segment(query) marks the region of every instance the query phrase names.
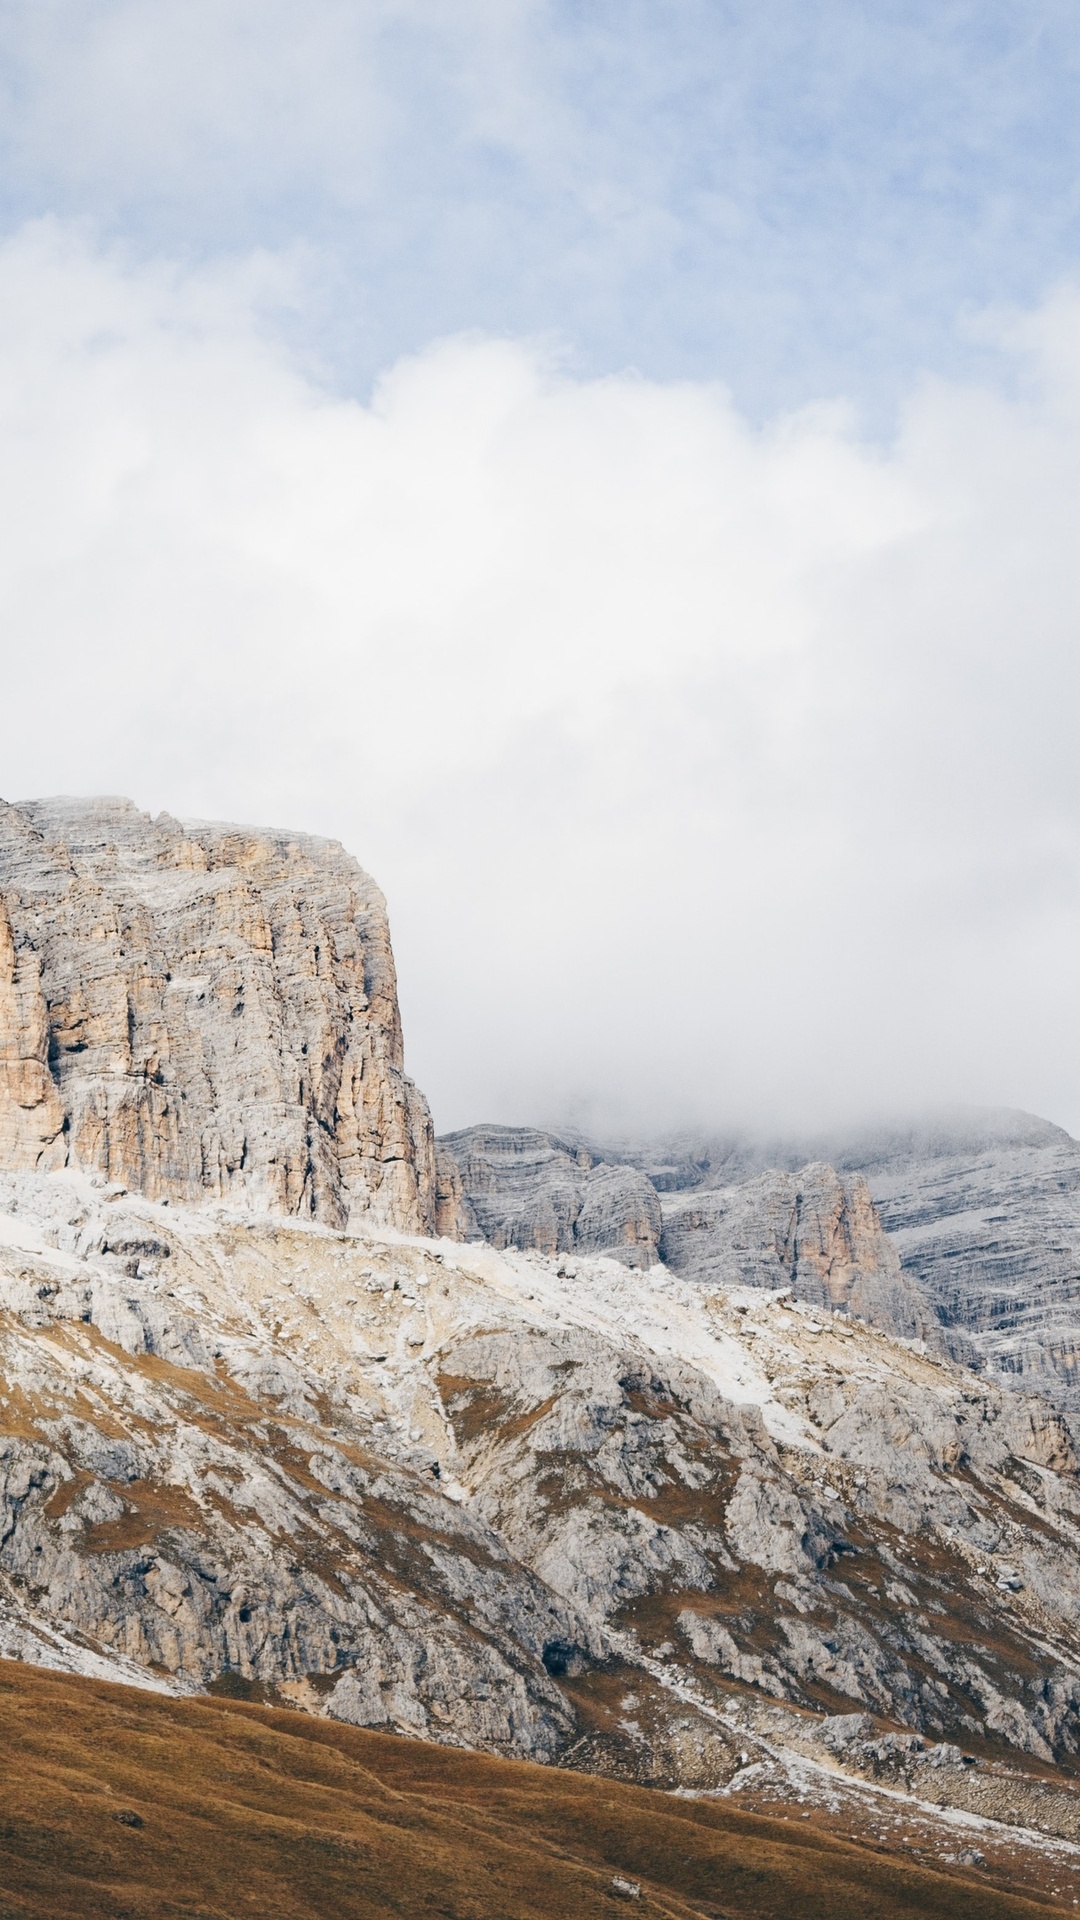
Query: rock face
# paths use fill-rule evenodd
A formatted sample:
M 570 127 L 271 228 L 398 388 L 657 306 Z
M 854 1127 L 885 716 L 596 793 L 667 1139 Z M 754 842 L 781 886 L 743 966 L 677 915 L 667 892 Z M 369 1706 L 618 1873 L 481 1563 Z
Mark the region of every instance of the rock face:
M 446 1286 L 443 1268 L 430 1253 L 366 1244 L 321 1230 L 157 1206 L 65 1173 L 0 1176 L 0 1507 L 0 1650 L 129 1680 L 138 1668 L 155 1683 L 193 1690 L 226 1675 L 352 1723 L 381 1726 L 551 1760 L 573 1737 L 574 1716 L 543 1664 L 548 1645 L 598 1652 L 595 1630 L 513 1557 L 463 1500 L 451 1477 L 443 1490 L 427 1387 L 415 1350 L 444 1301 L 425 1311 L 427 1289 Z
M 900 1336 L 944 1344 L 939 1317 L 917 1278 L 903 1272 L 897 1250 L 884 1232 L 864 1177 L 815 1161 L 796 1170 L 747 1171 L 731 1185 L 712 1184 L 707 1153 L 650 1166 L 621 1164 L 614 1152 L 529 1128 L 475 1127 L 439 1139 L 438 1228 L 449 1237 L 548 1253 L 605 1253 L 631 1265 L 647 1267 L 660 1257 L 669 1268 L 694 1281 L 782 1289 L 824 1311 L 851 1313 Z
M 498 1248 L 534 1249 L 547 1253 L 604 1252 L 630 1266 L 649 1268 L 657 1260 L 661 1225 L 660 1207 L 652 1182 L 635 1169 L 610 1162 L 596 1149 L 574 1144 L 537 1129 L 477 1126 L 439 1138 L 440 1184 L 439 1231 L 457 1239 L 483 1238 Z
M 760 1287 L 721 1287 L 585 1256 L 547 1255 L 356 1231 L 150 1202 L 67 1171 L 0 1177 L 0 1651 L 182 1689 L 230 1682 L 351 1722 L 695 1787 L 723 1784 L 753 1740 L 835 1738 L 837 1717 L 857 1715 L 866 1766 L 899 1722 L 912 1756 L 934 1741 L 1047 1760 L 1080 1752 L 1080 1501 L 1076 1452 L 1066 1423 L 1048 1407 L 838 1315 L 824 1315 Z
M 784 1255 L 791 1199 L 814 1171 L 803 1162 L 832 1163 L 826 1187 L 844 1189 L 850 1221 L 865 1209 L 856 1192 L 868 1192 L 884 1235 L 857 1231 L 851 1245 L 860 1276 L 855 1313 L 903 1336 L 918 1334 L 1001 1382 L 1046 1394 L 1060 1405 L 1080 1410 L 1080 1145 L 1062 1129 L 1023 1112 L 972 1110 L 911 1127 L 804 1141 L 685 1135 L 641 1146 L 626 1144 L 607 1152 L 646 1172 L 659 1189 L 665 1222 L 662 1251 L 680 1270 L 721 1279 L 726 1274 L 764 1282 L 787 1262 L 797 1295 L 814 1299 L 812 1267 Z M 824 1192 L 809 1202 L 813 1213 L 827 1223 L 833 1209 Z
M 1000 1390 L 987 1357 L 1038 1345 L 1001 1286 L 1050 1274 L 1039 1311 L 1069 1313 L 1076 1147 L 1053 1131 L 935 1150 L 907 1137 L 848 1152 L 762 1167 L 750 1149 L 675 1146 L 640 1164 L 532 1129 L 476 1128 L 443 1141 L 437 1167 L 426 1109 L 406 1078 L 382 897 L 340 848 L 305 838 L 149 820 L 124 803 L 51 802 L 0 811 L 0 1652 L 177 1690 L 237 1686 L 354 1723 L 696 1789 L 730 1785 L 745 1754 L 840 1754 L 848 1771 L 998 1816 L 963 1760 L 972 1742 L 995 1768 L 1080 1754 L 1080 1467 L 1070 1421 L 1043 1398 Z M 926 1350 L 967 1314 L 983 1375 Z M 1076 1799 L 1052 1817 L 1080 1836 Z M 874 1208 L 894 1225 L 903 1265 Z
M 54 801 L 0 807 L 0 1166 L 38 1171 L 68 1166 L 93 1169 L 157 1199 L 187 1202 L 210 1198 L 341 1224 L 364 1212 L 406 1230 L 431 1231 L 435 1206 L 434 1149 L 427 1105 L 404 1074 L 394 967 L 383 899 L 373 882 L 337 844 L 300 836 L 150 818 L 125 801 Z
M 1080 1145 L 1060 1128 L 1021 1113 L 971 1115 L 953 1122 L 857 1142 L 843 1150 L 863 1163 L 869 1188 L 906 1273 L 932 1303 L 949 1343 L 1002 1383 L 1044 1393 L 1062 1405 L 1080 1411 Z
M 770 1169 L 737 1185 L 664 1195 L 661 1255 L 671 1269 L 697 1281 L 784 1289 L 822 1311 L 848 1313 L 904 1337 L 938 1339 L 939 1323 L 920 1286 L 902 1272 L 900 1259 L 878 1217 L 865 1179 L 859 1174 L 842 1175 L 820 1161 L 792 1173 Z

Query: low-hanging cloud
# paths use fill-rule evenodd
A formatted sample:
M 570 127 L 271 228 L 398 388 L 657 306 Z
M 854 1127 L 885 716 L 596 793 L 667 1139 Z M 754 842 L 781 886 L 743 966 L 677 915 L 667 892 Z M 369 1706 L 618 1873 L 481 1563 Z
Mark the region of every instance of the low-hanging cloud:
M 811 409 L 752 428 L 719 385 L 569 377 L 542 344 L 475 337 L 449 339 L 388 369 L 367 407 L 321 387 L 259 317 L 288 296 L 288 266 L 265 257 L 215 273 L 129 265 L 73 228 L 42 222 L 0 249 L 0 483 L 5 795 L 124 790 L 148 808 L 304 827 L 344 839 L 389 893 L 412 1065 L 444 1127 L 487 1116 L 665 1125 L 681 1117 L 803 1124 L 936 1101 L 1015 1102 L 1080 1125 L 1075 978 L 1080 937 L 1080 779 L 1075 742 L 1080 611 L 1080 298 L 1064 291 L 1035 314 L 996 323 L 1016 375 L 1011 393 L 927 381 L 910 395 L 895 442 L 864 445 L 842 406 Z

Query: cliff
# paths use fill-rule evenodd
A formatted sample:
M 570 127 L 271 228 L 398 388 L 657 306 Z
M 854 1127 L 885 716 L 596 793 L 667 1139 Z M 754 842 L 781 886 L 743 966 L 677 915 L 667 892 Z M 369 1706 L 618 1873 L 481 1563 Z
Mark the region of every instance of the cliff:
M 806 1803 L 852 1827 L 877 1784 L 948 1862 L 961 1819 L 1080 1842 L 1080 1801 L 1066 1776 L 1080 1747 L 1080 1467 L 1068 1419 L 911 1341 L 943 1333 L 939 1302 L 958 1247 L 1038 1250 L 1039 1219 L 1071 1220 L 1069 1141 L 952 1148 L 928 1167 L 926 1143 L 886 1143 L 862 1176 L 846 1152 L 759 1164 L 749 1150 L 679 1144 L 645 1161 L 533 1129 L 471 1128 L 434 1146 L 425 1104 L 405 1077 L 393 963 L 382 895 L 339 846 L 302 836 L 150 819 L 125 802 L 50 801 L 0 809 L 0 1654 L 173 1693 L 237 1689 L 334 1720 L 677 1787 Z M 905 1246 L 924 1255 L 918 1272 L 902 1264 L 874 1208 L 880 1192 Z M 1007 1150 L 1015 1228 L 989 1212 Z
M 439 1231 L 456 1240 L 482 1239 L 499 1248 L 535 1249 L 547 1253 L 605 1253 L 629 1266 L 650 1268 L 659 1257 L 660 1206 L 653 1186 L 641 1171 L 610 1161 L 597 1150 L 533 1127 L 476 1126 L 439 1138 Z
M 848 1313 L 902 1337 L 927 1339 L 941 1345 L 941 1324 L 917 1281 L 902 1270 L 900 1259 L 877 1214 L 865 1179 L 858 1173 L 840 1174 L 826 1163 L 810 1163 L 795 1172 L 771 1169 L 734 1186 L 664 1194 L 661 1254 L 670 1269 L 699 1282 L 737 1284 L 791 1290 L 794 1297 L 826 1312 Z
M 967 1109 L 947 1112 L 910 1125 L 799 1139 L 681 1134 L 608 1152 L 648 1175 L 659 1191 L 665 1219 L 661 1256 L 688 1276 L 793 1286 L 797 1296 L 825 1305 L 819 1289 L 850 1285 L 849 1310 L 905 1337 L 916 1333 L 1005 1386 L 1038 1392 L 1072 1411 L 1080 1410 L 1080 1144 L 1058 1126 L 1018 1110 Z
M 0 1165 L 15 1170 L 90 1169 L 159 1201 L 192 1202 L 207 1198 L 340 1226 L 362 1214 L 407 1231 L 431 1231 L 435 1206 L 434 1148 L 427 1104 L 405 1075 L 394 966 L 383 895 L 338 844 L 305 836 L 148 817 L 125 800 L 55 800 L 0 806 Z

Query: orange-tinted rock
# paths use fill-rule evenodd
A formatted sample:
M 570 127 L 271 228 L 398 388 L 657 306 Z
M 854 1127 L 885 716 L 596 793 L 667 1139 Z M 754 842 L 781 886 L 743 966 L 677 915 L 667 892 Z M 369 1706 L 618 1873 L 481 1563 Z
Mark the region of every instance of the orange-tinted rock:
M 375 883 L 338 844 L 301 835 L 149 818 L 124 800 L 55 800 L 0 807 L 0 1164 L 30 1171 L 82 1165 L 155 1198 L 189 1202 L 207 1198 L 340 1224 L 359 1213 L 408 1231 L 429 1231 L 435 1222 L 434 1153 L 429 1109 L 403 1071 L 402 1038 L 385 904 Z

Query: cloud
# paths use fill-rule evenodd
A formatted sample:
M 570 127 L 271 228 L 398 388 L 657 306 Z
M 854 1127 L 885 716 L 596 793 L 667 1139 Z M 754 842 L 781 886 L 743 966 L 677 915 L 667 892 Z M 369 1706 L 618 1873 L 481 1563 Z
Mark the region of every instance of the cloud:
M 957 372 L 974 362 L 962 320 L 994 298 L 1031 302 L 1074 262 L 1080 130 L 1074 99 L 1080 40 L 1075 9 L 1060 0 L 1031 0 L 1024 9 L 931 0 L 869 10 L 862 0 L 776 0 L 769 6 L 684 0 L 676 7 L 542 0 L 207 0 L 11 0 L 0 12 L 0 217 L 10 227 L 46 213 L 87 220 L 150 259 L 165 249 L 193 261 L 302 244 L 318 253 L 322 284 L 301 331 L 355 393 L 399 354 L 461 329 L 560 335 L 591 372 L 633 365 L 656 377 L 723 375 L 758 419 L 820 393 L 846 392 L 885 423 L 921 364 Z
M 864 445 L 843 407 L 812 408 L 751 426 L 718 384 L 573 377 L 541 344 L 466 335 L 389 366 L 366 407 L 316 384 L 265 321 L 289 270 L 270 258 L 198 272 L 99 251 L 80 229 L 45 221 L 0 248 L 0 606 L 4 708 L 3 792 L 126 791 L 149 809 L 293 825 L 343 838 L 388 891 L 401 971 L 410 1061 L 444 1127 L 483 1117 L 578 1116 L 661 1124 L 681 1116 L 805 1122 L 938 1100 L 1014 1101 L 1080 1127 L 1075 976 L 1080 925 L 1080 761 L 1075 750 L 1080 592 L 1080 296 L 1065 290 L 1032 313 L 994 322 L 1015 367 L 1014 396 L 936 380 L 913 390 L 892 447 Z

